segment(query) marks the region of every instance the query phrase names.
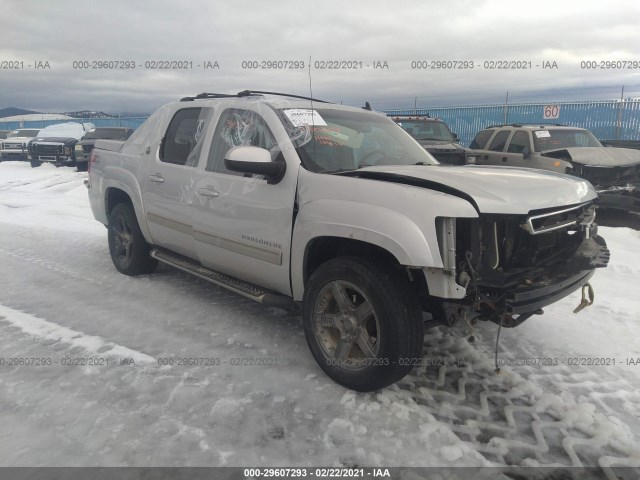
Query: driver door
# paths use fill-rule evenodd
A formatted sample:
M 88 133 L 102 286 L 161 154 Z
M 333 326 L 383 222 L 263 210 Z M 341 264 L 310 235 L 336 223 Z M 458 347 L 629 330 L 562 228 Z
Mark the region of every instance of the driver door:
M 260 112 L 246 108 L 229 108 L 221 112 L 211 143 L 207 160 L 198 171 L 195 186 L 196 195 L 193 211 L 193 223 L 195 242 L 198 258 L 203 265 L 226 274 L 269 288 L 279 293 L 290 295 L 291 289 L 289 273 L 293 215 L 299 160 L 293 148 L 283 152 L 284 143 L 289 142 L 287 135 L 275 113 L 270 110 Z M 223 162 L 229 149 L 237 146 L 255 146 L 272 151 L 272 161 L 286 161 L 287 169 L 282 180 L 272 185 L 262 176 L 244 174 L 228 170 Z

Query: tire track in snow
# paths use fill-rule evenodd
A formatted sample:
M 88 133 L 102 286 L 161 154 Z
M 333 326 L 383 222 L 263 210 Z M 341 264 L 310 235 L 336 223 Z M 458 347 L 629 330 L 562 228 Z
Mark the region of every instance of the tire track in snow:
M 45 259 L 36 252 L 25 248 L 21 248 L 10 250 L 0 247 L 0 254 L 12 257 L 38 266 L 70 277 L 95 286 L 101 287 L 103 283 L 92 278 L 70 269 L 63 265 L 51 260 Z
M 64 192 L 77 187 L 83 184 L 85 176 L 78 172 L 59 172 L 51 176 L 46 176 L 37 179 L 24 181 L 25 180 L 12 180 L 0 185 L 0 191 L 10 191 L 14 190 L 39 192 L 40 191 L 54 190 Z M 59 190 L 55 187 L 61 186 Z
M 106 340 L 98 336 L 88 335 L 80 331 L 74 330 L 32 315 L 0 305 L 0 322 L 9 324 L 20 329 L 25 334 L 38 339 L 46 340 L 52 344 L 62 343 L 67 345 L 71 348 L 78 348 L 90 355 L 123 359 L 132 359 L 136 365 L 157 365 L 156 359 L 149 355 Z
M 613 409 L 608 403 L 609 397 L 623 400 L 616 406 L 625 405 L 625 413 L 632 415 L 638 411 L 632 407 L 637 394 L 632 384 L 611 372 L 599 376 L 591 372 L 568 372 L 564 367 L 506 368 L 496 375 L 488 341 L 482 341 L 474 345 L 454 330 L 439 327 L 426 331 L 424 365 L 415 369 L 401 382 L 396 390 L 388 389 L 382 394 L 398 401 L 421 406 L 424 410 L 446 425 L 467 445 L 499 465 L 513 466 L 578 467 L 601 467 L 604 478 L 617 478 L 616 466 L 640 466 L 640 451 L 638 439 L 619 418 L 611 416 Z M 524 355 L 532 355 L 525 346 L 510 345 Z

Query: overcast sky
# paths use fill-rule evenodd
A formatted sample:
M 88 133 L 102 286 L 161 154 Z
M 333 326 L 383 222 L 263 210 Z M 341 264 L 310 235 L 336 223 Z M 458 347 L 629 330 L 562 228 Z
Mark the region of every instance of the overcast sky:
M 0 29 L 0 94 L 0 108 L 12 106 L 46 112 L 86 110 L 149 112 L 166 102 L 202 91 L 232 93 L 245 89 L 272 90 L 308 95 L 311 85 L 314 97 L 360 106 L 367 100 L 376 108 L 413 105 L 416 96 L 420 105 L 498 103 L 509 90 L 511 99 L 552 96 L 574 99 L 587 96 L 616 97 L 624 84 L 627 92 L 640 92 L 640 1 L 613 0 L 601 2 L 547 0 L 511 1 L 476 0 L 438 1 L 401 0 L 335 1 L 277 1 L 239 0 L 220 2 L 197 0 L 191 2 L 126 0 L 92 1 L 3 0 Z M 136 69 L 74 69 L 74 62 L 133 61 Z M 581 69 L 581 61 L 636 61 L 635 69 Z M 474 62 L 474 69 L 412 69 L 417 60 L 430 67 L 433 61 Z M 304 69 L 243 69 L 243 61 L 263 66 L 268 61 L 304 62 Z M 512 70 L 484 68 L 498 61 L 518 61 L 531 68 Z M 152 69 L 153 61 L 187 61 L 188 69 Z M 335 61 L 351 61 L 356 69 L 322 69 Z M 543 69 L 544 62 L 556 62 L 558 69 Z M 22 62 L 19 69 L 7 69 L 8 62 Z M 36 69 L 37 62 L 48 62 L 50 69 Z M 207 62 L 218 68 L 203 69 Z

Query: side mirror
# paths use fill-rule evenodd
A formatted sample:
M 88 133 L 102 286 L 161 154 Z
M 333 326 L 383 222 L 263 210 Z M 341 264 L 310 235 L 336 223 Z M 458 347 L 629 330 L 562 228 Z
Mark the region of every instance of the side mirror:
M 523 154 L 523 159 L 525 160 L 529 158 L 530 156 L 530 152 L 529 147 L 524 147 Z
M 250 146 L 238 146 L 230 149 L 225 156 L 225 164 L 226 168 L 232 171 L 249 174 L 264 175 L 270 184 L 277 183 L 282 179 L 286 170 L 286 164 L 283 159 L 272 161 L 271 154 L 268 150 L 262 148 Z
M 458 133 L 452 133 L 453 137 L 456 142 L 460 139 L 459 138 L 457 134 Z

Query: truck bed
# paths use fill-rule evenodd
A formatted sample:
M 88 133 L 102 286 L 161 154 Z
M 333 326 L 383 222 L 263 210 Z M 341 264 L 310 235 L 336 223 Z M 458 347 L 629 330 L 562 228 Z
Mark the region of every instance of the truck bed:
M 120 152 L 120 151 L 125 143 L 125 141 L 115 140 L 106 140 L 100 139 L 95 141 L 95 148 L 103 150 L 115 152 Z

